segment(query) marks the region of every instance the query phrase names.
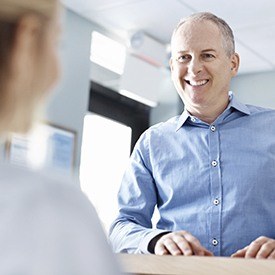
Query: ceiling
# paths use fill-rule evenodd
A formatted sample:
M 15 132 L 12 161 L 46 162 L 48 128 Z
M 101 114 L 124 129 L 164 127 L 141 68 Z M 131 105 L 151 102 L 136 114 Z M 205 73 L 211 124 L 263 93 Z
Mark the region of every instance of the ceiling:
M 141 0 L 64 0 L 62 2 L 69 8 L 75 12 L 105 28 L 119 36 L 124 38 L 128 34 L 134 31 L 141 30 L 158 41 L 164 44 L 169 44 L 170 36 L 175 26 L 180 19 L 195 12 L 204 11 L 209 11 L 226 20 L 232 28 L 234 32 L 236 41 L 236 51 L 241 55 L 241 62 L 240 73 L 251 73 L 275 70 L 275 0 L 231 0 L 229 1 L 221 0 Z

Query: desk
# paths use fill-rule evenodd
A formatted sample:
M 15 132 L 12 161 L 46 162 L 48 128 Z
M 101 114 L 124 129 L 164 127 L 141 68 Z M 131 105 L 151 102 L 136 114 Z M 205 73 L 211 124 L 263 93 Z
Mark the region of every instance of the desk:
M 213 274 L 222 275 L 242 275 L 246 274 L 253 275 L 275 275 L 275 260 L 263 260 L 249 259 L 216 257 L 203 257 L 193 256 L 189 257 L 177 256 L 164 256 L 148 255 L 126 254 L 117 254 L 118 260 L 121 264 L 122 269 L 126 274 L 147 275 L 215 275 Z

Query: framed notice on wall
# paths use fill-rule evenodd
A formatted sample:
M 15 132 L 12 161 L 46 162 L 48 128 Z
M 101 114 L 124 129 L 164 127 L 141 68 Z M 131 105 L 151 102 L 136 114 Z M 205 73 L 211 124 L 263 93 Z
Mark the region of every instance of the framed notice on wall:
M 6 147 L 6 157 L 9 163 L 15 164 L 21 166 L 40 169 L 52 169 L 67 173 L 72 173 L 75 159 L 76 136 L 76 132 L 48 123 L 40 123 L 29 133 L 25 135 L 13 134 L 8 141 Z

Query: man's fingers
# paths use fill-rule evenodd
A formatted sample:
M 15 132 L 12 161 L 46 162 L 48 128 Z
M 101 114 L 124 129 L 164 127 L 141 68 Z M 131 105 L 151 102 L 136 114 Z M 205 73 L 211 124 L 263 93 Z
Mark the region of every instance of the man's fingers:
M 184 235 L 185 239 L 188 241 L 192 248 L 193 254 L 199 256 L 213 256 L 213 253 L 204 248 L 199 241 L 199 240 L 192 235 L 188 232 L 185 232 Z
M 179 239 L 173 234 L 167 234 L 159 239 L 156 244 L 155 249 L 155 254 L 158 255 L 165 255 L 169 254 L 174 255 L 180 255 L 185 254 L 179 246 L 181 246 L 188 250 L 188 246 L 183 246 L 185 245 L 181 244 Z M 176 243 L 179 242 L 179 245 Z
M 171 255 L 179 255 L 183 254 L 181 250 L 178 246 L 176 242 L 172 238 L 168 238 L 164 240 L 163 243 L 164 244 L 166 249 L 170 252 Z
M 248 246 L 245 256 L 245 258 L 256 258 L 256 257 L 260 251 L 262 247 L 263 245 L 264 247 L 263 249 L 265 250 L 266 245 L 264 244 L 267 243 L 269 239 L 266 237 L 261 236 L 254 241 Z M 264 251 L 260 252 L 263 253 L 264 253 Z
M 205 249 L 204 254 L 204 256 L 213 256 L 215 255 L 211 252 Z
M 178 248 L 181 252 L 181 254 L 185 255 L 186 256 L 187 256 L 193 255 L 192 247 L 190 245 L 184 237 L 180 235 L 175 235 L 174 237 L 173 235 L 173 240 L 176 244 Z
M 267 258 L 274 252 L 275 248 L 275 241 L 270 239 L 266 241 L 267 242 L 263 244 L 258 252 L 256 256 L 257 259 L 262 259 Z
M 242 258 L 245 257 L 247 247 L 244 248 L 239 250 L 230 256 L 233 257 L 238 257 Z
M 168 250 L 166 249 L 164 244 L 157 244 L 155 247 L 155 251 L 154 251 L 156 255 L 162 255 L 160 256 L 165 255 L 166 255 L 170 254 Z
M 275 257 L 275 250 L 273 250 L 273 252 L 266 258 L 269 259 L 273 259 L 274 261 Z
M 159 243 L 163 245 L 166 250 L 167 250 L 169 254 L 174 255 L 184 255 L 188 256 L 193 254 L 191 246 L 188 243 L 181 235 L 177 234 L 167 234 L 169 235 L 165 236 L 159 240 Z
M 174 232 L 166 234 L 160 238 L 157 242 L 155 246 L 155 254 L 158 255 L 164 255 L 168 254 L 175 255 L 183 255 L 188 256 L 192 255 L 205 256 L 213 256 L 213 254 L 202 246 L 199 241 L 198 239 L 197 239 L 187 231 L 176 231 L 178 232 Z
M 255 257 L 260 249 L 261 248 L 261 244 L 255 241 L 253 242 L 252 242 L 250 246 L 248 248 L 245 254 L 245 258 L 255 258 Z
M 275 259 L 275 240 L 267 237 L 261 236 L 255 240 L 249 245 L 244 248 L 239 250 L 235 253 L 230 256 L 232 257 L 255 258 L 260 259 L 268 258 L 269 259 Z

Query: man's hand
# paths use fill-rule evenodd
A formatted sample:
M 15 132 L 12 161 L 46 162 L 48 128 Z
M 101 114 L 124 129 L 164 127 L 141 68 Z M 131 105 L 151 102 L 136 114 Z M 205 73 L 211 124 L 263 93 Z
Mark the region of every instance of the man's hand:
M 249 245 L 239 250 L 230 256 L 233 257 L 249 258 L 264 259 L 275 259 L 275 240 L 264 236 L 261 236 L 255 240 Z
M 176 255 L 183 255 L 188 256 L 192 255 L 205 256 L 213 256 L 213 254 L 201 245 L 198 239 L 197 239 L 187 231 L 176 231 L 178 232 L 174 232 L 163 235 L 156 243 L 155 247 L 154 252 L 157 255 L 169 255 L 167 254 Z

